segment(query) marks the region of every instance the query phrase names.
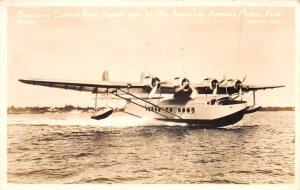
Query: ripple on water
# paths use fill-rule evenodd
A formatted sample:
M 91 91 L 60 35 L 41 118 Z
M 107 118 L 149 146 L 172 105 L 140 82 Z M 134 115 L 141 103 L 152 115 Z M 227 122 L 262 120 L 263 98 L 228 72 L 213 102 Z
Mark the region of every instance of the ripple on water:
M 79 114 L 77 119 L 53 115 L 16 115 L 8 119 L 8 181 L 16 183 L 131 183 L 237 183 L 293 183 L 294 177 L 294 112 L 275 112 L 269 113 L 261 112 L 250 115 L 246 115 L 242 123 L 220 129 L 202 129 L 186 126 L 162 126 L 158 124 L 154 126 L 132 125 L 109 126 L 104 123 L 92 123 L 86 120 L 90 118 Z

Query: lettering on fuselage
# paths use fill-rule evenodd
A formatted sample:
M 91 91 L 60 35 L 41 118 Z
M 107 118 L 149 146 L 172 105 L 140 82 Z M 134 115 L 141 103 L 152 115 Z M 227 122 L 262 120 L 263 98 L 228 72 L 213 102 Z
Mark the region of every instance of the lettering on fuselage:
M 195 112 L 195 108 L 193 107 L 146 107 L 146 111 L 159 112 L 161 112 L 165 110 L 168 112 L 177 113 L 183 113 L 194 114 Z

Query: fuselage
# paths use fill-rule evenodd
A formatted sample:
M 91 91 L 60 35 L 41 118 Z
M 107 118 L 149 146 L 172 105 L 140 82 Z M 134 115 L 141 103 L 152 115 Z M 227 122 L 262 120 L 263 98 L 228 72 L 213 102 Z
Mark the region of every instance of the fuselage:
M 160 120 L 194 124 L 201 126 L 217 127 L 229 125 L 233 124 L 241 120 L 244 116 L 247 104 L 245 101 L 232 100 L 230 97 L 222 97 L 222 98 L 214 96 L 200 96 L 195 98 L 177 99 L 171 97 L 158 100 L 151 100 L 151 104 L 140 101 L 140 105 L 145 105 L 145 109 L 132 103 L 128 103 L 125 108 L 125 112 L 127 112 L 140 117 L 148 117 Z

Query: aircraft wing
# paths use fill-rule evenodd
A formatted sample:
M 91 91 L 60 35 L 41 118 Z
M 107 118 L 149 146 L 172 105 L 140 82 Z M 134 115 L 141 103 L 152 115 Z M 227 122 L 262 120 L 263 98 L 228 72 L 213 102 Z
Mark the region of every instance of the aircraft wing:
M 136 89 L 141 91 L 142 93 L 144 86 L 144 85 L 139 83 L 135 83 L 117 82 L 99 81 L 101 82 L 85 82 L 57 81 L 45 80 L 37 79 L 20 79 L 19 81 L 23 83 L 48 87 L 53 88 L 58 88 L 72 90 L 82 91 L 93 92 L 97 92 L 101 93 L 101 92 L 105 93 L 108 88 L 112 91 L 115 89 Z
M 96 92 L 96 88 L 100 94 L 101 92 L 105 93 L 108 88 L 111 92 L 115 89 L 129 89 L 133 92 L 138 93 L 148 93 L 152 90 L 145 84 L 140 82 L 133 83 L 121 82 L 99 81 L 95 82 L 69 81 L 54 80 L 34 79 L 19 79 L 20 82 L 27 84 L 42 86 L 53 88 L 58 88 L 70 90 L 84 91 L 91 92 Z M 157 91 L 161 91 L 161 93 L 169 94 L 173 94 L 174 93 L 176 88 L 173 84 L 167 83 L 161 83 L 161 88 Z
M 277 85 L 271 86 L 273 85 L 268 86 L 264 86 L 252 85 L 243 85 L 242 87 L 242 91 L 245 92 L 253 91 L 262 90 L 277 88 L 286 87 L 283 85 Z
M 284 85 L 269 85 L 265 86 L 253 85 L 248 85 L 244 84 L 246 85 L 242 85 L 242 91 L 247 93 L 247 92 L 251 91 L 264 90 L 268 89 L 279 88 L 284 87 Z M 227 87 L 224 85 L 219 85 L 217 93 L 220 94 L 231 94 L 238 93 L 239 91 L 239 90 L 232 87 Z M 198 94 L 209 94 L 213 93 L 213 89 L 211 89 L 201 84 L 194 84 L 193 87 L 197 90 Z
M 53 88 L 59 88 L 64 89 L 81 91 L 94 92 L 102 93 L 106 93 L 107 90 L 112 91 L 116 89 L 130 89 L 130 93 L 148 93 L 152 90 L 143 83 L 137 83 L 115 82 L 104 81 L 92 82 L 86 82 L 64 81 L 54 81 L 50 80 L 32 79 L 20 79 L 19 81 L 23 83 L 48 87 Z M 284 85 L 265 86 L 251 85 L 242 85 L 242 91 L 245 92 L 261 90 L 277 88 L 284 87 Z M 173 94 L 176 92 L 176 88 L 173 84 L 167 83 L 162 83 L 161 85 L 160 92 L 164 94 Z M 206 87 L 201 84 L 192 84 L 193 88 L 200 94 L 210 94 L 214 91 Z M 228 94 L 238 93 L 238 90 L 231 88 L 227 88 L 223 86 L 219 86 L 217 94 L 223 94 L 230 93 Z

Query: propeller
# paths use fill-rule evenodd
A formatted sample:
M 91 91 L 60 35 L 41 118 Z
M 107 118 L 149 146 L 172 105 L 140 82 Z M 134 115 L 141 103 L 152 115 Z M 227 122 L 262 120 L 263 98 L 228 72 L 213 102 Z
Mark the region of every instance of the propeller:
M 243 77 L 242 83 L 244 83 L 245 79 L 246 81 L 247 75 L 245 73 L 244 79 Z
M 219 84 L 223 83 L 226 79 L 226 78 L 224 75 L 223 78 L 219 83 L 218 80 L 214 79 L 215 80 L 212 80 L 211 84 L 212 82 L 213 93 L 211 94 L 216 95 L 217 93 Z
M 226 87 L 226 92 L 228 95 L 228 87 L 232 87 L 237 90 L 238 90 L 238 97 L 240 97 L 242 102 L 242 98 L 243 93 L 242 90 L 243 84 L 246 79 L 247 75 L 245 75 L 242 80 L 242 81 L 238 79 L 234 80 L 235 79 L 231 79 L 227 80 Z M 227 84 L 231 83 L 231 85 L 230 86 Z
M 156 92 L 159 86 L 160 82 L 160 81 L 155 80 L 155 84 L 152 83 L 153 87 L 154 86 L 150 92 L 148 98 L 152 98 Z
M 151 98 L 153 97 L 157 90 L 160 86 L 160 82 L 159 78 L 155 77 L 157 78 L 152 79 L 151 83 L 153 87 L 150 92 L 148 97 Z
M 154 76 L 150 74 L 150 77 L 149 75 L 144 78 L 152 81 L 148 81 L 150 82 L 148 83 L 151 88 L 152 88 L 148 96 L 148 98 L 152 98 L 156 92 L 160 87 L 161 83 L 160 79 L 158 77 L 154 77 Z
M 175 77 L 173 82 L 174 88 L 175 91 L 173 96 L 177 99 L 178 98 L 182 99 L 191 98 L 192 95 L 195 91 L 191 85 L 189 79 L 188 79 L 184 77 Z
M 239 85 L 239 96 L 241 101 L 243 101 L 243 97 L 242 94 L 243 96 L 242 90 L 243 84 L 247 77 L 246 73 L 243 79 Z
M 182 81 L 182 88 L 187 91 L 187 89 L 188 91 L 190 87 L 190 83 L 188 79 L 186 78 L 185 77 Z

